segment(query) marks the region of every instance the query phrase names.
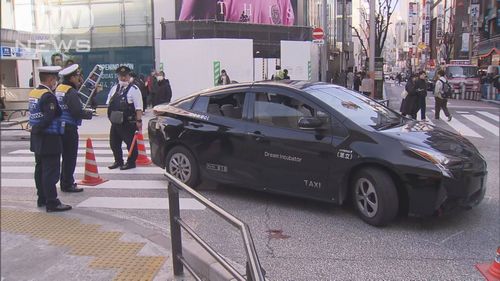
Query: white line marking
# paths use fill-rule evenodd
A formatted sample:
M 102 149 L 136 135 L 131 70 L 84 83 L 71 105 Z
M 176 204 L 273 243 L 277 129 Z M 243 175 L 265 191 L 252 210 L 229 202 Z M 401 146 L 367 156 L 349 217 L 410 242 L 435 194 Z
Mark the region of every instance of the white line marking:
M 111 149 L 104 150 L 98 149 L 94 149 L 94 154 L 97 155 L 111 155 L 113 154 L 111 150 Z M 32 154 L 34 153 L 29 150 L 16 150 L 9 153 L 10 154 L 29 154 L 34 155 Z M 79 149 L 77 154 L 81 154 L 85 155 L 86 151 L 86 149 Z M 124 155 L 126 158 L 127 152 L 128 154 L 127 150 L 123 150 Z M 150 155 L 150 150 L 146 149 L 147 156 L 148 155 Z
M 98 142 L 96 141 L 92 143 L 94 149 L 95 148 L 106 148 L 110 149 L 110 145 L 109 142 Z M 85 148 L 86 146 L 86 142 L 79 142 L 79 148 Z M 144 144 L 147 146 L 145 147 L 149 147 L 149 141 L 146 141 L 145 139 Z M 123 143 L 122 146 L 122 148 L 126 149 L 126 147 Z
M 446 238 L 439 242 L 442 244 L 454 237 L 463 233 L 465 232 L 463 230 L 458 232 L 454 234 L 453 234 Z
M 100 174 L 163 174 L 163 169 L 155 166 L 141 167 L 133 168 L 135 169 L 123 170 L 115 169 L 111 170 L 104 166 L 100 166 L 98 169 Z M 2 174 L 17 173 L 34 173 L 34 166 L 2 166 Z M 75 174 L 84 174 L 84 167 L 76 167 Z
M 84 186 L 80 186 L 86 189 L 135 189 L 139 190 L 148 189 L 167 189 L 168 182 L 165 180 L 111 180 L 98 185 L 94 187 Z M 9 187 L 30 188 L 34 188 L 35 184 L 34 179 L 2 179 L 2 187 Z M 77 182 L 80 179 L 76 179 Z
M 466 118 L 470 120 L 476 124 L 480 126 L 494 134 L 494 135 L 499 136 L 499 128 L 496 126 L 488 122 L 487 122 L 480 118 L 476 116 L 472 115 L 462 115 Z
M 35 159 L 34 156 L 2 156 L 1 158 L 1 162 L 4 163 L 17 163 L 34 162 Z M 96 157 L 97 164 L 98 163 L 104 164 L 113 163 L 114 161 L 114 157 L 110 157 L 98 156 L 100 157 Z M 77 163 L 85 163 L 85 155 L 79 155 L 77 159 Z
M 122 197 L 91 197 L 77 205 L 77 207 L 96 208 L 126 209 L 169 209 L 168 198 L 144 198 Z M 194 199 L 188 198 L 179 198 L 180 209 L 187 210 L 204 210 L 206 207 Z
M 456 111 L 456 113 L 463 114 L 467 114 L 470 112 L 464 111 Z
M 478 111 L 478 113 L 484 116 L 496 121 L 496 122 L 500 122 L 500 116 L 492 114 L 488 112 L 482 111 Z
M 455 118 L 451 118 L 453 119 L 449 122 L 445 122 L 450 126 L 456 131 L 463 136 L 475 137 L 479 138 L 483 138 L 483 137 L 465 125 L 459 121 Z

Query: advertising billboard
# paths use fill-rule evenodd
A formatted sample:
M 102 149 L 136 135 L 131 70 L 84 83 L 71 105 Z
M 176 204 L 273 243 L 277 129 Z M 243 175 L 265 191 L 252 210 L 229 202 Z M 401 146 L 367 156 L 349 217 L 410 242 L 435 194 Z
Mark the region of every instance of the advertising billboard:
M 200 20 L 213 20 L 231 22 L 237 22 L 259 24 L 282 25 L 291 26 L 296 24 L 297 0 L 176 0 L 176 19 L 181 21 Z

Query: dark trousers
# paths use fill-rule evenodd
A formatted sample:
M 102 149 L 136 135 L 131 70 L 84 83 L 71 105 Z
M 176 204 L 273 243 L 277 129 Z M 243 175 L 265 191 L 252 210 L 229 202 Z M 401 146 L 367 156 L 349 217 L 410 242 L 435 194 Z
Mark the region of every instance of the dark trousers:
M 38 199 L 42 202 L 46 202 L 47 206 L 56 206 L 60 203 L 57 197 L 56 183 L 59 181 L 60 165 L 60 154 L 46 155 L 35 154 L 35 182 L 37 190 Z
M 78 130 L 76 126 L 66 125 L 64 134 L 62 137 L 62 162 L 61 169 L 60 184 L 61 188 L 69 188 L 73 185 L 74 181 L 74 173 L 76 165 L 78 152 L 79 140 Z
M 137 130 L 135 123 L 126 123 L 121 125 L 115 124 L 111 124 L 110 135 L 110 146 L 112 150 L 114 158 L 116 163 L 123 163 L 122 142 L 125 142 L 127 146 L 127 150 L 130 151 L 130 147 L 136 130 Z M 138 155 L 137 144 L 136 142 L 133 149 L 132 154 L 127 160 L 128 163 L 135 164 Z
M 447 117 L 450 117 L 450 115 L 449 111 L 447 107 L 447 103 L 448 99 L 444 99 L 436 97 L 435 98 L 435 119 L 439 119 L 441 109 L 442 109 Z
M 426 96 L 419 96 L 418 99 L 418 104 L 420 111 L 421 118 L 422 120 L 426 119 Z M 416 115 L 415 118 L 416 120 Z

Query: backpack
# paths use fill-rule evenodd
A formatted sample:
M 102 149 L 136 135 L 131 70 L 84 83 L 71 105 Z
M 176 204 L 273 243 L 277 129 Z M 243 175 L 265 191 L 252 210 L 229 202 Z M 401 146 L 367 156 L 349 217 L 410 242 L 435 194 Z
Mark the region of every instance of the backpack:
M 442 98 L 447 99 L 452 97 L 452 89 L 448 81 L 444 82 L 441 80 L 440 80 L 443 85 L 441 93 Z

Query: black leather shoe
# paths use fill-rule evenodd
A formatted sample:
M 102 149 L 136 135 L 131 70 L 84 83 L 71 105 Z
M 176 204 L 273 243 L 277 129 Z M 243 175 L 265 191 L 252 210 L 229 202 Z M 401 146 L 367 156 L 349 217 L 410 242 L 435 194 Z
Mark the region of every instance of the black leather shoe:
M 76 193 L 81 192 L 85 189 L 81 188 L 78 188 L 76 183 L 75 182 L 72 186 L 68 187 L 61 187 L 61 189 L 63 192 Z
M 136 164 L 134 163 L 129 163 L 127 162 L 126 164 L 120 167 L 120 170 L 126 170 L 136 168 Z
M 73 208 L 69 205 L 65 205 L 67 204 L 60 203 L 59 205 L 53 206 L 46 206 L 46 211 L 49 212 L 61 212 L 70 210 Z
M 37 207 L 42 207 L 46 206 L 46 201 L 44 200 L 38 199 L 37 202 Z
M 123 164 L 124 163 L 115 162 L 110 166 L 108 166 L 109 169 L 113 169 L 120 168 Z

